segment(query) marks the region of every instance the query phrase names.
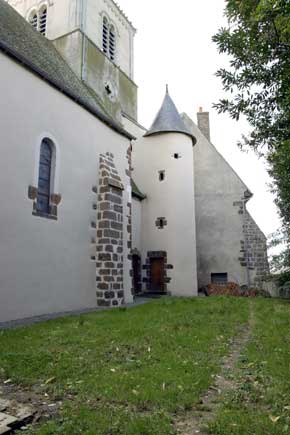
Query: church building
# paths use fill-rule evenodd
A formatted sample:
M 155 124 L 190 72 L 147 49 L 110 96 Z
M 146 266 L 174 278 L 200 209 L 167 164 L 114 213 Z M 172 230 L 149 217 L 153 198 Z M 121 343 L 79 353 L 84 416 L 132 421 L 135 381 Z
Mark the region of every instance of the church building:
M 134 297 L 145 293 L 189 297 L 198 296 L 198 290 L 210 283 L 219 284 L 234 282 L 242 286 L 260 286 L 268 270 L 266 238 L 247 210 L 247 202 L 253 197 L 251 192 L 211 142 L 209 114 L 200 109 L 197 115 L 197 124 L 184 113 L 179 113 L 167 89 L 160 109 L 149 130 L 140 125 L 137 118 L 138 88 L 134 81 L 134 38 L 136 29 L 114 0 L 0 0 L 0 132 L 0 188 L 2 193 L 0 244 L 0 322 L 97 307 L 117 307 L 133 301 Z

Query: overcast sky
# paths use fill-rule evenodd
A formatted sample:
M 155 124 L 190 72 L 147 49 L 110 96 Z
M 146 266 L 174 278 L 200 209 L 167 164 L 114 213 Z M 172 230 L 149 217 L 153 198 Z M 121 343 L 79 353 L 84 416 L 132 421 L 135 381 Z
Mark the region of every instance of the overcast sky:
M 220 115 L 212 108 L 212 104 L 218 101 L 223 95 L 221 84 L 218 78 L 213 75 L 220 66 L 227 66 L 227 57 L 219 55 L 211 38 L 221 26 L 226 24 L 223 11 L 225 6 L 225 0 L 118 0 L 118 3 L 137 29 L 135 40 L 135 80 L 139 88 L 139 122 L 148 128 L 161 104 L 165 90 L 165 84 L 169 83 L 169 91 L 180 112 L 185 112 L 196 122 L 196 113 L 201 105 L 205 111 L 210 111 L 211 131 L 211 138 L 216 147 L 241 177 L 254 195 L 248 204 L 248 208 L 256 221 L 267 236 L 279 227 L 279 218 L 268 185 L 270 181 L 265 169 L 265 164 L 252 153 L 242 153 L 236 145 L 242 134 L 246 134 L 250 129 L 245 121 L 235 122 L 226 115 Z

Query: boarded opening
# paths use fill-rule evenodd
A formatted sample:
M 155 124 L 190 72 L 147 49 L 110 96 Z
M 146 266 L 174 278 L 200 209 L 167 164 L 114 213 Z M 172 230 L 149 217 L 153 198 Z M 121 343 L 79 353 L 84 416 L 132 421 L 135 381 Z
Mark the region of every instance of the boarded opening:
M 228 274 L 226 273 L 212 273 L 211 276 L 211 283 L 214 284 L 219 285 L 223 285 L 228 283 Z

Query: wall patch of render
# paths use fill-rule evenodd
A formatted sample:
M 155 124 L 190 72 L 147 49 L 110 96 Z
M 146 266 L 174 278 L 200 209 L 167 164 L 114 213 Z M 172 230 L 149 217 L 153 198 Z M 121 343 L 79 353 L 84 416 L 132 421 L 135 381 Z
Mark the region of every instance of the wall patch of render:
M 112 153 L 100 154 L 98 201 L 97 239 L 96 242 L 96 274 L 97 302 L 98 306 L 104 306 L 108 307 L 115 306 L 121 306 L 124 302 L 124 263 L 123 240 L 123 192 L 124 188 L 113 160 L 114 157 Z

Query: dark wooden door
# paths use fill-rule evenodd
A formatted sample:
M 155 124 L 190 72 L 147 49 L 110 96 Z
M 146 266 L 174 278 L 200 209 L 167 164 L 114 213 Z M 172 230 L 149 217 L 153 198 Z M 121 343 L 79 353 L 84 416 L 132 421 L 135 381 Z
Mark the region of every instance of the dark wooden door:
M 151 291 L 158 292 L 164 292 L 164 258 L 152 258 L 151 261 Z
M 139 255 L 133 255 L 132 258 L 133 278 L 134 295 L 140 293 L 142 289 L 141 282 L 141 259 Z

